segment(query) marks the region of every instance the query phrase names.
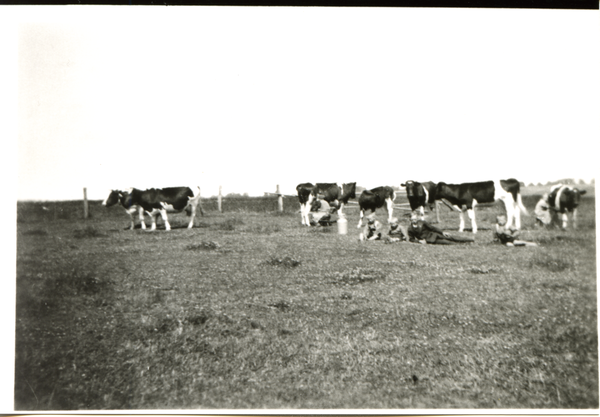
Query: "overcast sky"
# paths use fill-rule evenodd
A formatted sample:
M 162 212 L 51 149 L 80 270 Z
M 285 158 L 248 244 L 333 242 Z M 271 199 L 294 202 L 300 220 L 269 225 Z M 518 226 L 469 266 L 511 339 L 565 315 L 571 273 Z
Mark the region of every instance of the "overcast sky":
M 200 185 L 205 196 L 231 192 L 261 194 L 279 185 L 290 195 L 299 182 L 357 182 L 360 186 L 398 185 L 408 179 L 462 182 L 514 177 L 526 182 L 543 182 L 568 177 L 590 179 L 596 176 L 597 153 L 592 151 L 600 136 L 600 63 L 598 11 L 557 10 L 357 8 L 75 7 L 33 8 L 18 14 L 16 67 L 18 76 L 18 199 L 80 199 L 85 186 L 91 199 L 103 199 L 111 188 Z

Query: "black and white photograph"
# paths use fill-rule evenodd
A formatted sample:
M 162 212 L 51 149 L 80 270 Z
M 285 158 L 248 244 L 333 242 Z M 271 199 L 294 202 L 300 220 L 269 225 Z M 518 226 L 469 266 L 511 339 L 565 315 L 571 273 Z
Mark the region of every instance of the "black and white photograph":
M 3 347 L 1 409 L 2 413 L 95 412 L 250 414 L 503 414 L 597 414 L 599 407 L 597 265 L 595 184 L 600 134 L 600 14 L 596 9 L 380 7 L 200 6 L 4 6 L 0 11 L 0 51 L 5 180 L 10 202 L 4 209 Z

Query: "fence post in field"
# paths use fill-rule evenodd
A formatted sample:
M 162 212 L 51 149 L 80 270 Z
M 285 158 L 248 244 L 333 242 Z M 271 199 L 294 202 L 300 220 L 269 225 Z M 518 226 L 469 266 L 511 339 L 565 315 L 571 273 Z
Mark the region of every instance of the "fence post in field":
M 84 186 L 83 191 L 84 196 L 83 201 L 84 209 L 84 213 L 83 215 L 84 219 L 87 219 L 89 214 L 88 209 L 87 190 Z
M 283 212 L 283 200 L 282 196 L 280 192 L 280 187 L 278 183 L 276 187 L 276 192 L 278 196 L 278 208 L 279 212 Z
M 222 212 L 222 186 L 219 186 L 218 203 L 218 211 L 221 212 Z

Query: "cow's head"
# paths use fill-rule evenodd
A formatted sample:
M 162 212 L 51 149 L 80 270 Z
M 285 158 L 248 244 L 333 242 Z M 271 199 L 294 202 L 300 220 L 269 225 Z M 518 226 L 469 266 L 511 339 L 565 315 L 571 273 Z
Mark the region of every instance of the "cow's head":
M 110 207 L 114 205 L 120 203 L 121 199 L 122 192 L 118 190 L 111 190 L 111 191 L 108 197 L 103 201 L 102 205 L 108 207 Z
M 351 182 L 353 183 L 348 183 L 342 184 L 341 191 L 341 200 L 345 203 L 347 203 L 349 199 L 354 198 L 356 198 L 356 182 Z
M 563 207 L 572 210 L 578 207 L 580 203 L 581 199 L 581 195 L 586 194 L 586 190 L 580 190 L 576 188 L 567 188 L 563 193 L 560 204 L 562 209 Z
M 420 183 L 410 180 L 402 184 L 401 185 L 401 186 L 406 188 L 406 193 L 408 198 L 422 196 L 424 195 L 423 188 Z
M 132 197 L 131 193 L 127 191 L 116 190 L 112 190 L 107 199 L 101 204 L 107 207 L 111 207 L 112 206 L 120 203 L 123 207 L 128 208 L 132 206 Z

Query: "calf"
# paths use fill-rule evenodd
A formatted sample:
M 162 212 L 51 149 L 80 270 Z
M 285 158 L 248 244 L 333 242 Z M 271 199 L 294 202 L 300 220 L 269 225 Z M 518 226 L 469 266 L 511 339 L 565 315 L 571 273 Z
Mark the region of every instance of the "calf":
M 568 223 L 568 213 L 571 213 L 573 228 L 577 229 L 577 211 L 582 195 L 586 194 L 586 190 L 581 190 L 565 185 L 560 185 L 560 184 L 551 188 L 548 198 L 548 202 L 551 207 L 555 209 L 556 212 L 561 213 L 562 228 L 566 230 Z
M 424 206 L 428 205 L 430 211 L 433 211 L 436 204 L 435 191 L 437 184 L 433 182 L 429 181 L 422 183 L 410 180 L 400 185 L 406 188 L 407 199 L 413 212 L 419 209 L 421 220 L 425 220 L 424 211 Z M 436 210 L 436 215 L 437 221 L 439 224 L 439 210 Z
M 364 212 L 370 209 L 372 214 L 379 208 L 383 207 L 384 205 L 388 214 L 388 223 L 391 222 L 393 211 L 393 207 L 396 196 L 395 192 L 390 186 L 383 186 L 368 190 L 364 190 L 359 197 L 360 216 L 358 226 L 359 229 L 362 225 L 362 220 L 364 216 Z
M 502 200 L 505 206 L 507 215 L 507 227 L 511 227 L 513 221 L 517 230 L 521 228 L 520 213 L 520 209 L 527 215 L 527 211 L 523 205 L 520 193 L 520 183 L 515 179 L 510 179 L 506 180 L 500 180 L 470 183 L 454 184 L 447 184 L 443 182 L 438 183 L 435 190 L 435 196 L 436 200 L 446 199 L 460 214 L 460 221 L 459 232 L 464 231 L 464 221 L 462 207 L 466 206 L 469 218 L 471 219 L 473 233 L 477 233 L 477 227 L 474 208 L 478 203 L 491 203 L 498 200 Z
M 200 192 L 194 193 L 190 187 L 169 187 L 171 188 L 140 190 L 133 188 L 125 192 L 117 191 L 113 191 L 105 201 L 104 205 L 109 206 L 115 204 L 115 192 L 118 197 L 117 201 L 121 202 L 123 206 L 132 218 L 132 229 L 133 227 L 133 214 L 137 208 L 139 215 L 142 229 L 147 229 L 143 217 L 144 212 L 150 216 L 152 223 L 151 230 L 156 230 L 156 218 L 159 213 L 162 217 L 167 231 L 171 230 L 167 215 L 168 212 L 180 212 L 184 211 L 191 218 L 187 228 L 192 228 L 197 208 L 199 204 L 200 196 Z M 200 211 L 203 213 L 201 206 Z
M 343 206 L 347 204 L 349 199 L 356 197 L 356 182 L 351 183 L 345 183 L 340 186 L 338 183 L 318 183 L 314 185 L 311 183 L 305 183 L 299 184 L 296 188 L 301 208 L 301 219 L 303 225 L 310 226 L 309 214 L 313 200 L 316 198 L 317 194 L 321 194 L 324 200 L 338 209 L 338 216 L 343 215 Z

